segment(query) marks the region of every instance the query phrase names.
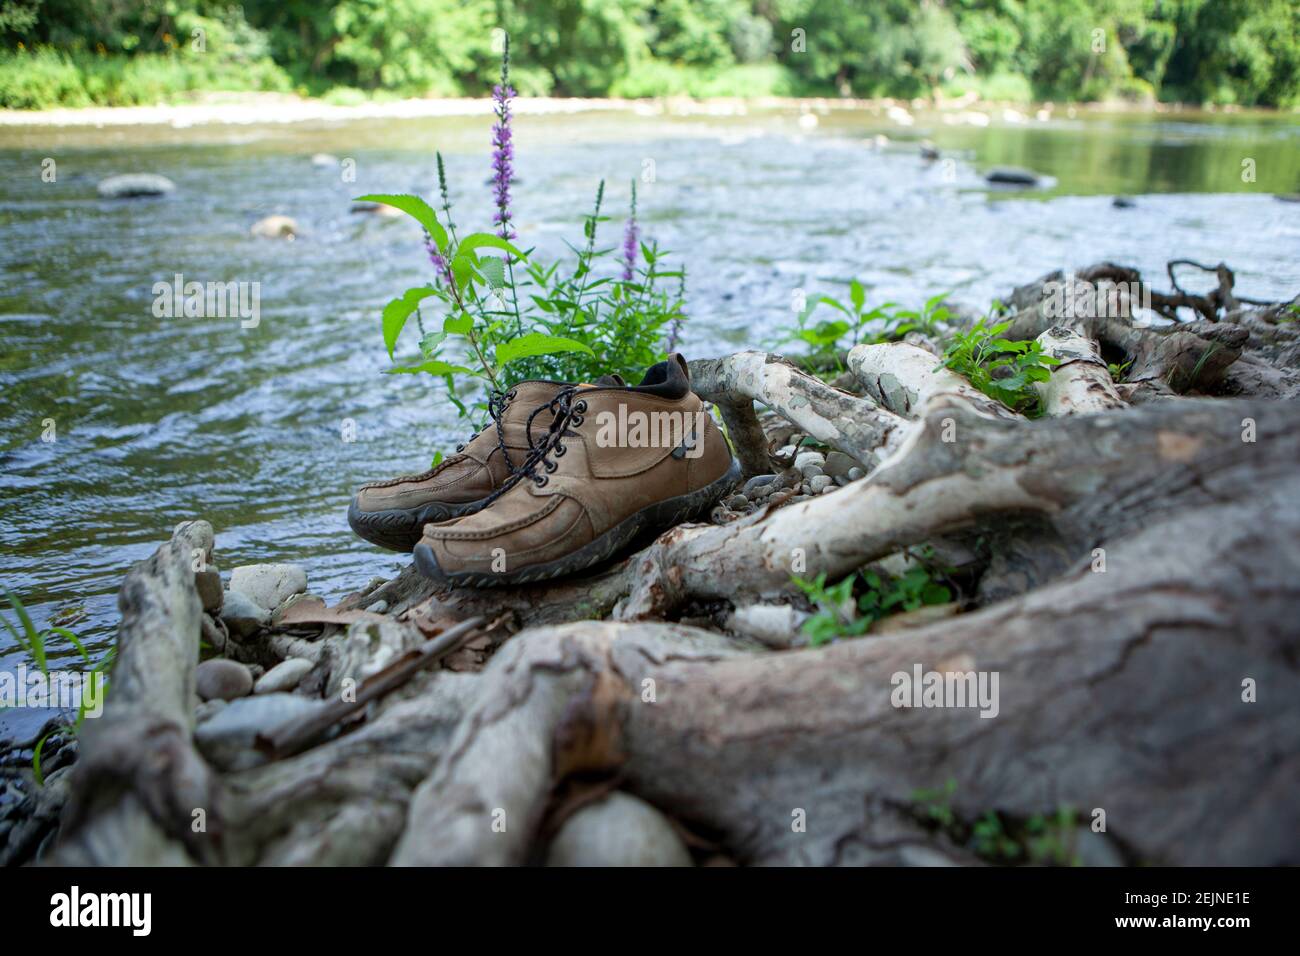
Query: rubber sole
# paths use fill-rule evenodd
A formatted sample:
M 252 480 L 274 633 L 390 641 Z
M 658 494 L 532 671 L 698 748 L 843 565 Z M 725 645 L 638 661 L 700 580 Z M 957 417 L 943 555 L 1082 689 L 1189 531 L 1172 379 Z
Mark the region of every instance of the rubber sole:
M 461 504 L 432 503 L 415 509 L 392 509 L 374 512 L 359 511 L 355 497 L 349 507 L 347 516 L 349 525 L 356 534 L 368 542 L 393 551 L 410 553 L 422 537 L 424 524 L 437 523 L 476 512 L 482 508 L 486 498 Z
M 558 559 L 505 572 L 446 571 L 440 567 L 430 545 L 418 544 L 414 549 L 415 565 L 422 575 L 438 582 L 457 586 L 483 588 L 548 580 L 580 572 L 610 558 L 646 531 L 664 528 L 697 518 L 708 511 L 740 481 L 741 465 L 734 457 L 726 473 L 708 485 L 688 494 L 658 502 L 628 517 L 584 546 Z

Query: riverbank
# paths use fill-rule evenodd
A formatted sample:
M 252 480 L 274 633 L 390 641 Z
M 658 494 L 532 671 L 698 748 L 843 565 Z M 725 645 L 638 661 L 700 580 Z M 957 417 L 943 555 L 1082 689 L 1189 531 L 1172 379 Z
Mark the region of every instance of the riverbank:
M 952 125 L 984 126 L 994 122 L 1019 123 L 1098 113 L 1204 114 L 1279 113 L 1275 110 L 1146 102 L 1110 101 L 1074 104 L 1042 103 L 1030 106 L 1010 102 L 988 101 L 969 96 L 937 100 L 772 97 L 699 99 L 679 96 L 640 99 L 524 97 L 516 101 L 515 112 L 524 115 L 550 115 L 608 111 L 629 111 L 644 115 L 699 116 L 736 116 L 752 111 L 791 110 L 813 117 L 839 111 L 873 111 L 902 128 L 913 124 L 915 113 L 935 113 Z M 491 98 L 433 98 L 377 99 L 345 104 L 281 93 L 210 93 L 193 102 L 142 106 L 66 108 L 0 111 L 0 127 L 122 127 L 160 125 L 178 128 L 205 125 L 287 124 L 313 122 L 341 123 L 360 120 L 487 116 L 493 111 Z

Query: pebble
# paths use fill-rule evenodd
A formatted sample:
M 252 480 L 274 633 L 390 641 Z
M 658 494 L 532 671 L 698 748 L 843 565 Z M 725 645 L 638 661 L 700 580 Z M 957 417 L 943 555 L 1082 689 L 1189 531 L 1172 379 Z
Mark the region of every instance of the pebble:
M 218 569 L 214 566 L 209 565 L 205 570 L 195 572 L 195 585 L 204 611 L 216 613 L 221 608 L 223 600 L 223 586 Z
M 386 600 L 380 599 L 365 607 L 364 610 L 372 613 L 381 614 L 385 613 L 390 606 Z
M 727 504 L 730 509 L 735 510 L 740 510 L 748 507 L 749 501 L 747 497 L 742 494 L 737 494 L 728 500 Z
M 808 451 L 797 454 L 794 463 L 794 467 L 801 471 L 805 468 L 811 465 L 820 468 L 826 463 L 826 458 L 822 453 L 815 451 Z
M 815 495 L 823 493 L 827 488 L 832 486 L 832 480 L 829 476 L 823 475 L 819 475 L 809 479 L 808 484 L 807 482 L 809 494 Z
M 299 225 L 293 218 L 283 215 L 270 215 L 256 222 L 250 229 L 250 233 L 255 236 L 267 238 L 285 238 L 292 239 L 296 237 L 300 231 Z
M 847 476 L 850 481 L 855 481 L 865 477 L 865 471 L 860 467 L 856 467 L 849 469 Z
M 253 688 L 253 676 L 247 667 L 235 661 L 217 658 L 201 662 L 195 669 L 196 690 L 200 698 L 205 701 L 217 699 L 228 701 L 249 695 Z
M 220 699 L 212 699 L 214 700 L 203 701 L 198 704 L 195 710 L 195 724 L 198 725 L 210 719 L 215 716 L 228 705 L 227 701 Z
M 810 480 L 816 477 L 822 476 L 825 474 L 821 468 L 815 465 L 807 465 L 800 470 L 805 479 Z
M 326 706 L 325 702 L 286 693 L 275 693 L 242 698 L 234 701 L 196 728 L 194 737 L 199 750 L 208 761 L 222 770 L 242 770 L 264 763 L 268 758 L 253 747 L 258 734 L 269 734 L 291 721 L 295 721 Z
M 1032 171 L 1017 167 L 995 167 L 987 172 L 984 178 L 987 182 L 996 184 L 1033 186 L 1037 184 L 1040 176 Z
M 311 661 L 301 658 L 290 658 L 273 667 L 257 680 L 253 693 L 258 694 L 272 693 L 293 690 L 312 669 L 314 665 Z
M 307 591 L 307 575 L 301 567 L 290 564 L 254 564 L 235 568 L 231 574 L 229 587 L 231 592 L 241 592 L 266 611 L 273 611 L 289 597 Z
M 838 451 L 831 451 L 826 457 L 826 461 L 823 467 L 823 472 L 833 478 L 846 477 L 851 469 L 857 466 L 857 462 L 848 455 Z
M 764 474 L 750 478 L 743 487 L 742 494 L 752 499 L 760 494 L 768 494 L 775 489 L 774 485 L 778 477 L 774 474 Z
M 111 176 L 98 183 L 97 192 L 102 198 L 133 198 L 165 195 L 175 190 L 175 184 L 164 176 L 144 173 L 134 173 Z
M 245 638 L 254 634 L 270 620 L 270 614 L 246 595 L 237 591 L 229 591 L 224 594 L 220 618 L 234 638 Z
M 583 806 L 565 821 L 549 845 L 546 860 L 547 866 L 692 866 L 690 854 L 669 821 L 653 806 L 627 793 L 616 791 L 598 801 Z

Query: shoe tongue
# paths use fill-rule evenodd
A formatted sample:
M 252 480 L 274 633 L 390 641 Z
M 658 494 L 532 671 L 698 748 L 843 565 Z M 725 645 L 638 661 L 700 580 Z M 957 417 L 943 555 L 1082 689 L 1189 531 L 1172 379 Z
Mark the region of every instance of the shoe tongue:
M 598 387 L 626 387 L 626 382 L 619 374 L 608 374 L 598 378 L 594 384 Z

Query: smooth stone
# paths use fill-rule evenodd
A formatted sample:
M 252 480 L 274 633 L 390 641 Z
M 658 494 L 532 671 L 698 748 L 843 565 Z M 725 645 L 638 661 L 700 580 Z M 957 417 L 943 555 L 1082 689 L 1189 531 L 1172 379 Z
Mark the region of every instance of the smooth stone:
M 218 569 L 214 566 L 209 565 L 205 570 L 195 572 L 195 585 L 204 611 L 214 613 L 219 611 L 223 602 L 223 586 Z
M 195 669 L 195 684 L 197 693 L 202 700 L 207 701 L 218 699 L 227 701 L 246 696 L 253 690 L 253 676 L 246 666 L 235 661 L 217 658 L 201 662 Z
M 1136 201 L 1130 197 L 1124 196 L 1116 196 L 1112 201 L 1112 207 L 1122 209 L 1135 208 L 1137 205 Z
M 852 468 L 857 467 L 857 462 L 848 455 L 838 451 L 832 451 L 827 454 L 825 463 L 822 469 L 824 473 L 834 478 L 846 476 Z
M 1030 170 L 1018 167 L 996 167 L 985 173 L 985 180 L 990 183 L 1008 185 L 1036 185 L 1039 181 L 1039 175 Z
M 323 701 L 285 693 L 274 693 L 241 698 L 233 701 L 213 717 L 197 727 L 194 736 L 198 749 L 209 762 L 223 771 L 248 769 L 266 762 L 267 757 L 253 746 L 258 735 L 271 733 L 277 729 L 325 706 Z
M 847 476 L 850 481 L 855 481 L 865 477 L 865 471 L 860 467 L 856 467 L 849 469 Z
M 254 685 L 254 694 L 266 694 L 293 690 L 312 669 L 314 665 L 311 661 L 301 658 L 290 658 L 271 668 Z
M 850 479 L 846 476 L 836 476 L 833 480 L 837 487 L 843 487 L 850 483 Z
M 800 470 L 805 480 L 810 480 L 817 477 L 821 477 L 825 474 L 821 468 L 815 465 L 808 465 Z
M 565 821 L 547 849 L 547 866 L 692 866 L 689 852 L 667 819 L 651 805 L 629 794 L 617 791 L 604 798 L 581 808 Z
M 254 602 L 249 596 L 237 591 L 228 591 L 224 594 L 220 618 L 226 625 L 231 635 L 237 638 L 243 638 L 251 636 L 270 621 L 270 614 Z
M 822 453 L 815 451 L 808 451 L 797 454 L 794 463 L 794 467 L 801 471 L 807 466 L 811 465 L 821 468 L 825 463 L 826 459 Z
M 211 719 L 228 706 L 228 701 L 221 699 L 212 699 L 214 700 L 203 701 L 199 703 L 195 710 L 195 725 L 201 724 Z
M 168 194 L 175 190 L 175 184 L 164 176 L 145 173 L 133 173 L 111 176 L 99 182 L 97 189 L 99 195 L 104 198 L 126 198 L 149 197 Z
M 833 481 L 829 476 L 823 475 L 819 475 L 808 480 L 809 493 L 815 495 L 823 493 L 827 488 L 833 486 Z
M 735 511 L 749 506 L 749 500 L 742 494 L 738 494 L 727 500 L 728 507 Z
M 770 492 L 772 488 L 768 487 L 776 481 L 777 477 L 775 474 L 766 474 L 764 475 L 758 475 L 748 480 L 744 485 L 741 493 L 746 497 L 753 498 L 758 490 L 766 487 L 768 489 L 764 493 Z
M 387 601 L 381 599 L 376 601 L 364 608 L 368 612 L 379 614 L 385 613 L 388 609 L 389 605 Z
M 305 592 L 307 588 L 307 575 L 301 567 L 290 564 L 255 564 L 234 568 L 231 574 L 229 587 L 231 591 L 243 593 L 268 612 L 273 611 L 291 596 Z
M 251 235 L 268 238 L 295 238 L 300 231 L 299 225 L 293 218 L 283 215 L 270 215 L 256 222 L 250 229 Z

